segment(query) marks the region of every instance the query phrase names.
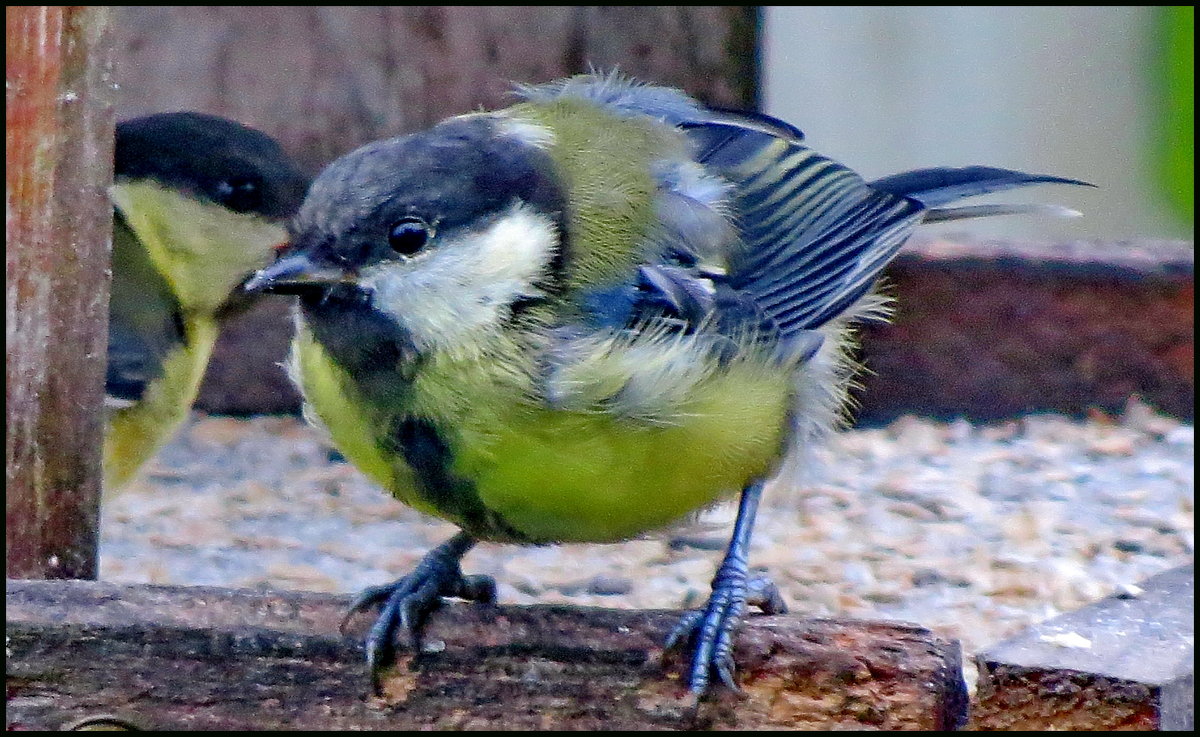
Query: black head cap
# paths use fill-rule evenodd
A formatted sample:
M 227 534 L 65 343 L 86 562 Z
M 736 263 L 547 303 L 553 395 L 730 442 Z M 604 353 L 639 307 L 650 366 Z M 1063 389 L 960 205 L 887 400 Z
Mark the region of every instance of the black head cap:
M 252 213 L 275 219 L 287 218 L 299 208 L 308 185 L 308 178 L 301 174 L 274 139 L 259 131 L 222 117 L 192 112 L 177 112 L 151 115 L 120 122 L 116 128 L 114 179 L 148 179 L 221 205 L 236 212 Z
M 460 228 L 472 228 L 488 217 L 506 212 L 515 202 L 521 202 L 554 219 L 564 230 L 565 192 L 548 153 L 497 128 L 495 122 L 487 117 L 470 116 L 448 120 L 427 131 L 369 144 L 336 160 L 317 176 L 300 213 L 290 223 L 295 248 L 314 251 L 311 255 L 334 262 L 359 266 L 392 256 L 387 237 L 396 224 L 412 218 L 436 225 L 438 232 L 448 235 Z

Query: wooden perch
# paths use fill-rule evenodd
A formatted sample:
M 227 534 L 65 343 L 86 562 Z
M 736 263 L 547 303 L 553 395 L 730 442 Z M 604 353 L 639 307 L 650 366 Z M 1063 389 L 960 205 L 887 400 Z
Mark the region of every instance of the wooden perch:
M 1186 565 L 1151 578 L 1126 595 L 1109 597 L 1082 609 L 1039 624 L 977 656 L 980 673 L 977 701 L 973 708 L 972 727 L 984 730 L 1192 730 L 1194 719 L 1194 565 Z
M 256 730 L 261 729 L 676 729 L 706 727 L 729 729 L 805 728 L 952 729 L 963 723 L 966 707 L 958 644 L 906 624 L 750 616 L 740 632 L 736 654 L 743 697 L 725 692 L 694 710 L 679 675 L 684 664 L 677 654 L 664 659 L 660 645 L 679 613 L 548 606 L 482 606 L 450 603 L 432 616 L 420 657 L 404 651 L 384 679 L 382 696 L 370 697 L 360 638 L 370 615 L 353 619 L 347 639 L 337 634 L 347 597 L 302 593 L 13 580 L 7 581 L 8 719 L 9 729 L 57 729 L 101 716 L 144 729 Z

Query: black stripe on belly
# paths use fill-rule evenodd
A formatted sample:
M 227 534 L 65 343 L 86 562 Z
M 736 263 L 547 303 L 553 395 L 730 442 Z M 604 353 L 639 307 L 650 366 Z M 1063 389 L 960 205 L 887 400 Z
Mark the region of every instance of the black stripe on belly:
M 304 318 L 314 337 L 333 361 L 355 380 L 363 396 L 376 404 L 387 406 L 403 406 L 411 388 L 411 382 L 420 358 L 407 332 L 393 319 L 376 310 L 370 305 L 366 293 L 354 288 L 333 287 L 300 296 L 300 305 Z
M 305 321 L 330 358 L 352 378 L 362 399 L 370 403 L 377 414 L 394 417 L 387 431 L 385 452 L 402 458 L 413 471 L 420 495 L 470 533 L 484 539 L 524 542 L 526 538 L 483 504 L 473 483 L 452 473 L 453 453 L 443 433 L 430 419 L 408 415 L 412 402 L 413 381 L 423 362 L 410 337 L 396 321 L 371 307 L 363 291 L 342 286 L 301 296 L 300 304 Z
M 451 449 L 436 426 L 426 418 L 410 417 L 396 422 L 390 434 L 396 445 L 395 450 L 400 453 L 416 475 L 421 496 L 434 506 L 457 519 L 466 531 L 484 538 L 497 538 L 518 541 L 526 540 L 525 536 L 508 525 L 501 516 L 483 504 L 473 483 L 453 474 L 451 470 L 453 458 Z

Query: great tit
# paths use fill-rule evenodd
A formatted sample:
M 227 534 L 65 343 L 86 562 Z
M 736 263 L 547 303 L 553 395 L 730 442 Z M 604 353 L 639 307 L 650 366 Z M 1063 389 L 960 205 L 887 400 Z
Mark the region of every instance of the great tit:
M 308 183 L 273 139 L 261 132 L 220 117 L 190 112 L 155 114 L 118 123 L 115 138 L 114 182 L 110 191 L 114 207 L 112 273 L 106 377 L 107 422 L 104 450 L 104 488 L 119 490 L 186 418 L 195 397 L 223 318 L 247 302 L 247 293 L 237 287 L 252 273 L 271 262 L 274 247 L 287 240 L 283 220 L 298 210 Z
M 505 110 L 462 114 L 421 133 L 370 143 L 335 161 L 318 175 L 290 229 L 291 240 L 278 261 L 255 276 L 246 288 L 300 295 L 290 372 L 304 395 L 309 419 L 324 428 L 347 459 L 400 500 L 462 529 L 396 582 L 362 592 L 350 612 L 381 602 L 381 612 L 367 638 L 368 664 L 375 682 L 400 630 L 418 647 L 421 622 L 442 596 L 491 601 L 496 587 L 488 577 L 462 575 L 459 559 L 479 540 L 532 544 L 618 541 L 653 530 L 741 492 L 734 532 L 705 607 L 684 617 L 666 646 L 690 641 L 689 689 L 699 698 L 716 677 L 735 690 L 732 633 L 750 603 L 770 613 L 786 609 L 773 584 L 748 572 L 747 553 L 763 482 L 836 422 L 846 402 L 853 320 L 881 314 L 883 300 L 871 292 L 877 277 L 918 223 L 1030 209 L 1022 206 L 946 207 L 962 197 L 1031 184 L 1079 181 L 988 167 L 919 170 L 871 182 L 809 148 L 797 128 L 764 115 L 709 109 L 681 92 L 602 73 L 520 88 L 521 101 Z

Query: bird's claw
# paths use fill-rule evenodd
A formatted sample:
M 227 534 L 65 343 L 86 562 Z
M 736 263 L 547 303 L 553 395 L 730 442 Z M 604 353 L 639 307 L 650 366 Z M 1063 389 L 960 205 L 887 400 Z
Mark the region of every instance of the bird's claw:
M 412 652 L 421 653 L 421 631 L 428 616 L 440 603 L 442 598 L 453 597 L 485 603 L 494 603 L 496 596 L 496 583 L 490 576 L 476 575 L 464 576 L 459 567 L 460 554 L 448 549 L 448 545 L 443 545 L 427 554 L 411 573 L 390 584 L 371 587 L 359 594 L 351 604 L 340 626 L 342 633 L 353 615 L 374 605 L 381 604 L 380 612 L 368 633 L 364 644 L 371 681 L 376 694 L 380 689 L 380 676 L 384 667 L 393 660 L 395 640 L 400 631 L 406 632 Z
M 665 649 L 669 650 L 686 641 L 692 644 L 692 659 L 688 677 L 690 691 L 698 699 L 706 694 L 714 673 L 727 688 L 736 693 L 741 693 L 734 677 L 736 668 L 733 657 L 733 635 L 748 605 L 754 605 L 767 614 L 785 613 L 788 608 L 773 582 L 763 575 L 747 579 L 744 575 L 723 576 L 719 573 L 713 584 L 713 591 L 705 608 L 686 613 L 667 638 Z

